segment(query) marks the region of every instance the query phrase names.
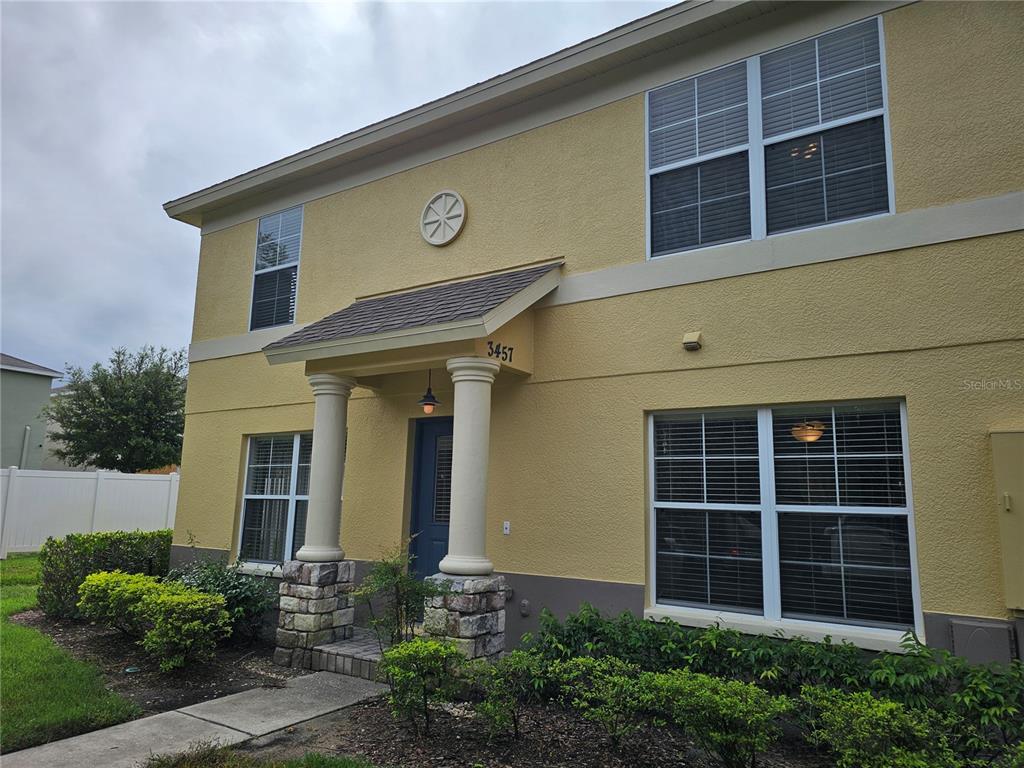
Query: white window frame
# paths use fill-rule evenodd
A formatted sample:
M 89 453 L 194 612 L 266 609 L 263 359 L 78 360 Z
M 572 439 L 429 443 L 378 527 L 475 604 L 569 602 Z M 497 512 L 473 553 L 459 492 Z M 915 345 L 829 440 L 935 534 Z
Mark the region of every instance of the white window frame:
M 645 230 L 646 234 L 645 253 L 647 261 L 658 260 L 702 250 L 787 235 L 792 233 L 839 226 L 855 221 L 862 221 L 893 215 L 896 210 L 884 30 L 882 16 L 872 16 L 834 28 L 745 59 L 747 70 L 748 139 L 746 144 L 654 168 L 649 167 L 650 139 L 650 98 L 652 91 L 733 65 L 734 61 L 663 84 L 645 93 L 644 110 Z M 769 145 L 881 116 L 883 122 L 889 207 L 887 211 L 844 220 L 785 230 L 767 235 L 766 182 L 764 168 L 764 149 Z M 762 136 L 762 118 L 760 64 L 761 56 L 815 39 L 816 53 L 819 37 L 864 22 L 872 18 L 877 25 L 882 93 L 882 107 L 766 138 Z M 652 256 L 651 184 L 653 176 L 683 167 L 712 160 L 743 151 L 748 153 L 749 179 L 750 226 L 751 236 L 709 245 L 698 245 L 669 253 Z M 821 79 L 817 79 L 819 102 Z
M 779 632 L 788 637 L 801 636 L 814 640 L 830 636 L 835 639 L 845 639 L 868 648 L 897 649 L 905 630 L 815 619 L 783 617 L 781 609 L 781 570 L 778 541 L 778 513 L 792 512 L 834 514 L 878 514 L 906 516 L 910 557 L 911 592 L 914 616 L 913 630 L 920 638 L 925 637 L 920 598 L 907 422 L 907 408 L 904 400 L 899 400 L 902 454 L 906 499 L 905 507 L 870 507 L 776 504 L 772 410 L 797 404 L 654 411 L 647 414 L 648 490 L 648 607 L 644 614 L 651 618 L 667 618 L 698 626 L 719 624 L 752 633 Z M 680 605 L 657 602 L 657 510 L 677 508 L 751 511 L 754 505 L 706 504 L 657 501 L 656 497 L 654 423 L 657 416 L 706 414 L 723 411 L 756 410 L 758 427 L 763 591 L 763 613 Z M 881 404 L 892 400 L 856 401 L 831 401 L 814 405 L 831 408 L 859 404 Z
M 250 300 L 246 322 L 247 333 L 254 333 L 272 328 L 286 327 L 295 323 L 298 310 L 299 287 L 300 279 L 305 226 L 304 213 L 304 203 L 261 216 L 257 221 L 256 232 L 257 236 L 253 254 L 253 264 L 252 277 L 249 295 Z M 252 328 L 252 314 L 255 296 L 255 288 L 256 278 L 260 275 L 293 267 L 296 269 L 295 310 L 291 321 L 287 323 L 280 323 L 256 328 Z M 259 241 L 259 225 L 263 219 L 282 214 L 295 209 L 300 210 L 299 249 L 299 254 L 295 262 L 258 269 Z
M 237 561 L 244 569 L 256 572 L 273 571 L 280 567 L 280 563 L 290 559 L 294 540 L 294 528 L 297 501 L 307 501 L 307 515 L 309 495 L 297 495 L 297 488 L 299 461 L 299 448 L 302 437 L 313 433 L 306 431 L 294 433 L 272 433 L 247 435 L 243 476 L 242 497 L 238 519 L 238 529 L 234 549 Z M 283 561 L 246 560 L 242 558 L 241 547 L 243 537 L 246 505 L 248 500 L 287 500 L 288 507 Z M 285 437 L 293 437 L 290 481 L 288 494 L 247 494 L 251 453 L 254 440 L 262 438 Z

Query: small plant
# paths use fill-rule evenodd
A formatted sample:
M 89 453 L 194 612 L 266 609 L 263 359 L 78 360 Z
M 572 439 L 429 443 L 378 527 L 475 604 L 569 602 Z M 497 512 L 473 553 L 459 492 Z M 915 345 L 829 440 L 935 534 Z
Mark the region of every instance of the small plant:
M 554 662 L 551 667 L 551 676 L 561 684 L 565 701 L 579 711 L 584 718 L 598 724 L 608 736 L 613 747 L 618 748 L 625 739 L 641 726 L 643 698 L 638 677 L 640 671 L 636 666 L 610 656 L 599 658 L 584 657 Z
M 894 701 L 876 698 L 867 692 L 847 693 L 838 690 L 807 686 L 802 693 L 802 701 L 809 710 L 811 726 L 810 741 L 835 753 L 838 768 L 955 768 L 961 764 L 955 757 L 935 719 Z
M 447 583 L 425 579 L 420 581 L 410 569 L 412 558 L 408 553 L 407 542 L 398 548 L 385 554 L 383 558 L 375 562 L 357 590 L 352 593 L 357 602 L 367 606 L 371 617 L 369 622 L 376 632 L 382 649 L 387 645 L 399 643 L 413 639 L 415 626 L 423 612 L 425 600 L 448 593 Z
M 168 572 L 172 530 L 163 530 L 152 532 L 130 532 L 120 531 L 85 534 L 70 534 L 61 539 L 48 538 L 40 551 L 41 581 L 38 593 L 39 605 L 46 614 L 52 617 L 78 618 L 79 587 L 88 575 L 95 572 L 119 570 L 128 573 L 162 576 Z
M 204 593 L 177 582 L 163 583 L 153 577 L 117 572 L 101 572 L 88 576 L 80 589 L 81 597 L 79 607 L 83 614 L 97 621 L 141 637 L 141 645 L 159 661 L 160 669 L 165 672 L 183 666 L 189 661 L 209 659 L 218 642 L 230 632 L 230 617 L 224 608 L 225 602 L 223 596 Z
M 522 710 L 527 704 L 541 701 L 549 682 L 547 665 L 540 656 L 516 649 L 493 664 L 482 663 L 479 678 L 484 697 L 476 708 L 478 713 L 484 717 L 493 732 L 512 730 L 514 738 L 519 739 Z
M 666 673 L 646 673 L 641 680 L 646 704 L 656 715 L 658 721 L 667 721 L 683 730 L 704 749 L 715 756 L 725 768 L 753 768 L 759 754 L 768 749 L 780 736 L 778 720 L 792 709 L 792 701 L 786 697 L 771 695 L 753 684 L 719 678 L 685 670 L 676 670 Z
M 219 594 L 224 598 L 226 609 L 231 619 L 231 639 L 238 641 L 255 641 L 261 631 L 264 614 L 276 605 L 278 590 L 274 581 L 269 578 L 241 573 L 237 565 L 229 566 L 209 560 L 198 560 L 169 574 L 168 579 L 178 581 L 189 587 L 212 594 Z
M 435 702 L 451 701 L 460 686 L 458 673 L 465 657 L 450 643 L 432 639 L 416 638 L 384 650 L 377 674 L 386 679 L 390 687 L 389 701 L 394 715 L 407 720 L 416 734 L 430 734 L 430 703 Z M 422 732 L 420 728 L 420 718 L 423 724 Z

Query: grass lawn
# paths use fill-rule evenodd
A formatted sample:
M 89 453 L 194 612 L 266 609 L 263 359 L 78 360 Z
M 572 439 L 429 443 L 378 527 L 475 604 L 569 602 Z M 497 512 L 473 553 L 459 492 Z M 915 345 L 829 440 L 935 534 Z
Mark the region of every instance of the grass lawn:
M 0 561 L 0 751 L 7 752 L 59 739 L 126 721 L 138 715 L 139 709 L 127 700 L 107 690 L 100 672 L 92 666 L 76 660 L 38 631 L 9 622 L 7 616 L 34 607 L 39 579 L 38 555 L 11 555 L 7 561 Z
M 283 761 L 267 761 L 233 751 L 229 748 L 218 748 L 214 746 L 197 746 L 185 754 L 174 756 L 157 756 L 152 758 L 145 764 L 145 768 L 375 768 L 371 763 L 359 758 L 338 757 L 315 754 L 308 754 L 302 758 Z

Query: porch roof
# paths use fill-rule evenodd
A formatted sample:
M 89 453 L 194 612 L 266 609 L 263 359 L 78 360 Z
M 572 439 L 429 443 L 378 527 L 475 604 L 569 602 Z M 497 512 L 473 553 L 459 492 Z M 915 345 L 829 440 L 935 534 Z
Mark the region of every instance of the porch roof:
M 334 313 L 266 346 L 263 351 L 271 363 L 318 359 L 444 342 L 479 338 L 492 332 L 528 308 L 558 285 L 561 260 L 518 270 L 504 272 L 382 296 L 361 299 Z

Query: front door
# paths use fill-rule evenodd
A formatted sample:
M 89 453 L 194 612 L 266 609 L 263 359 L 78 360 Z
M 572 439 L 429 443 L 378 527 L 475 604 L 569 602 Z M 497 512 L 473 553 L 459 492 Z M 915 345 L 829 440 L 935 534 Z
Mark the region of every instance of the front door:
M 411 524 L 412 541 L 410 546 L 413 570 L 422 578 L 439 572 L 439 562 L 447 553 L 450 510 L 453 421 L 451 417 L 417 419 L 415 430 Z

